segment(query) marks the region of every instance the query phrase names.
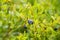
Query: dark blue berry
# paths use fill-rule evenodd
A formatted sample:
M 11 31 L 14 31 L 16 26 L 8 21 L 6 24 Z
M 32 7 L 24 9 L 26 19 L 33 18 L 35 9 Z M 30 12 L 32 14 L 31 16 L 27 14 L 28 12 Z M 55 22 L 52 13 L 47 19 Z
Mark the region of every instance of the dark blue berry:
M 29 25 L 30 24 L 33 24 L 33 20 L 28 20 Z
M 55 28 L 53 29 L 56 31 L 59 29 Z
M 24 25 L 24 28 L 27 29 L 27 27 L 28 26 Z

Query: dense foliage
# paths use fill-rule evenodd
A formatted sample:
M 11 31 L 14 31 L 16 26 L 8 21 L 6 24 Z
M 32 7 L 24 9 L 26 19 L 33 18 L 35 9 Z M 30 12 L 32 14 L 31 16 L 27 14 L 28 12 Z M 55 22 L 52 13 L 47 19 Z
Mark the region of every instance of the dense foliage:
M 0 0 L 0 40 L 60 40 L 60 0 Z

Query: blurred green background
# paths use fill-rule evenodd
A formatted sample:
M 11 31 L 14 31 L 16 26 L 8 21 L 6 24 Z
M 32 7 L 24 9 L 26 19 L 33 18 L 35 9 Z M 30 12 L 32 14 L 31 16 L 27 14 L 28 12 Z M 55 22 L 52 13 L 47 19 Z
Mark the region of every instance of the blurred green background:
M 0 0 L 0 40 L 60 40 L 60 0 Z

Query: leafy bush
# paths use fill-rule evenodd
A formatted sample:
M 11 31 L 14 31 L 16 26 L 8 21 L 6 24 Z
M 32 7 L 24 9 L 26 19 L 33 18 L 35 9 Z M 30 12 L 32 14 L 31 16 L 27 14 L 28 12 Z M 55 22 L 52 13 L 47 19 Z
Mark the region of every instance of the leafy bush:
M 58 4 L 60 4 L 60 0 L 0 0 L 0 40 L 60 40 L 60 11 L 59 13 L 60 9 L 60 5 Z

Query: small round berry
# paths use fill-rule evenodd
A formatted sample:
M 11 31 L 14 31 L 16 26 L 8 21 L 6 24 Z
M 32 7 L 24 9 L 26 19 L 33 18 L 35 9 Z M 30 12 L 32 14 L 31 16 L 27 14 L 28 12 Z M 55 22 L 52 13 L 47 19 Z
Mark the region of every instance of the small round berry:
M 30 24 L 33 24 L 33 20 L 28 20 L 29 25 Z
M 55 28 L 53 29 L 56 31 L 59 29 Z
M 24 25 L 24 28 L 27 29 L 27 27 L 28 26 Z

